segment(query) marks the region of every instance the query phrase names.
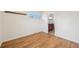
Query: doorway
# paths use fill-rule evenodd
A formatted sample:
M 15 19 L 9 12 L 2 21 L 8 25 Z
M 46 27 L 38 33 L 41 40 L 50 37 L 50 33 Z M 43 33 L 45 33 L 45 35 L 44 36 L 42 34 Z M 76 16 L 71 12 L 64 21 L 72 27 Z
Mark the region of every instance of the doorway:
M 54 34 L 55 30 L 54 23 L 54 14 L 52 13 L 48 13 L 48 33 Z

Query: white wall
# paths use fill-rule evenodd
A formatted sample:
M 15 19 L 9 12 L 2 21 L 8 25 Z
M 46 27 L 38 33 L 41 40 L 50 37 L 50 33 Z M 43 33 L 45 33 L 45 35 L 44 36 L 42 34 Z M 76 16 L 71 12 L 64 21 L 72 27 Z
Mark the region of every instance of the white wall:
M 1 16 L 2 12 L 0 12 L 0 41 L 2 38 L 2 14 Z
M 32 19 L 26 15 L 27 16 L 23 15 L 11 14 L 7 13 L 3 13 L 3 37 L 4 35 L 3 40 L 15 39 L 13 38 L 15 38 L 28 35 L 38 32 L 42 31 L 41 27 L 42 21 L 42 19 L 34 19 L 36 20 Z
M 43 11 L 42 18 L 42 24 L 41 25 L 42 31 L 48 33 L 48 12 L 47 11 Z
M 60 37 L 68 39 L 75 42 L 79 43 L 79 12 L 77 11 L 57 11 L 53 12 L 55 16 L 55 35 Z
M 54 24 L 54 15 L 50 18 L 49 16 L 48 16 L 49 20 L 48 18 L 48 23 L 50 24 Z M 49 15 L 54 13 L 49 11 L 48 10 L 48 15 Z M 53 18 L 52 20 L 49 19 Z
M 1 21 L 1 11 L 0 13 L 0 41 L 2 37 L 2 30 L 1 29 L 2 28 L 1 24 L 2 26 Z

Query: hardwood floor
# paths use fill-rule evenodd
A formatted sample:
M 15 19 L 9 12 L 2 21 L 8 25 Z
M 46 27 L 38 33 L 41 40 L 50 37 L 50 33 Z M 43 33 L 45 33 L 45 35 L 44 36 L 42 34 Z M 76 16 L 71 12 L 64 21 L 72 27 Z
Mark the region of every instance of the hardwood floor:
M 40 33 L 32 34 L 34 35 L 27 36 L 13 40 L 7 41 L 2 43 L 1 47 L 4 48 L 79 48 L 79 44 L 69 41 L 65 39 L 60 38 L 53 35 L 41 32 Z

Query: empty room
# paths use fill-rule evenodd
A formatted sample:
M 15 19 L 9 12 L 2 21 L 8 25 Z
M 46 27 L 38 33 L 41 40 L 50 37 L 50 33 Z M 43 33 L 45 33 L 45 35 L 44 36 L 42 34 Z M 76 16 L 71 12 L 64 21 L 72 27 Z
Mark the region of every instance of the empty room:
M 79 48 L 79 25 L 78 27 L 79 23 L 79 11 L 0 11 L 0 47 L 3 48 Z

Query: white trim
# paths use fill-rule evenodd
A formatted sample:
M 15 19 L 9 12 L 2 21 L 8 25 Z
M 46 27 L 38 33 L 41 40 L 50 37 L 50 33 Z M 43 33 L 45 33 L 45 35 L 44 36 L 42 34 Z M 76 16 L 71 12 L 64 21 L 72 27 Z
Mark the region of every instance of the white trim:
M 15 39 L 23 37 L 34 34 L 35 33 L 31 33 L 27 35 L 22 35 L 15 37 L 7 39 L 2 39 L 4 40 L 0 41 L 0 47 L 3 42 Z M 38 33 L 37 31 L 36 33 Z M 42 32 L 43 32 L 43 31 L 42 30 Z
M 74 42 L 79 44 L 79 42 L 74 40 L 70 40 L 71 38 L 65 37 L 58 35 L 54 35 L 56 36 L 64 39 L 69 40 L 73 42 Z

